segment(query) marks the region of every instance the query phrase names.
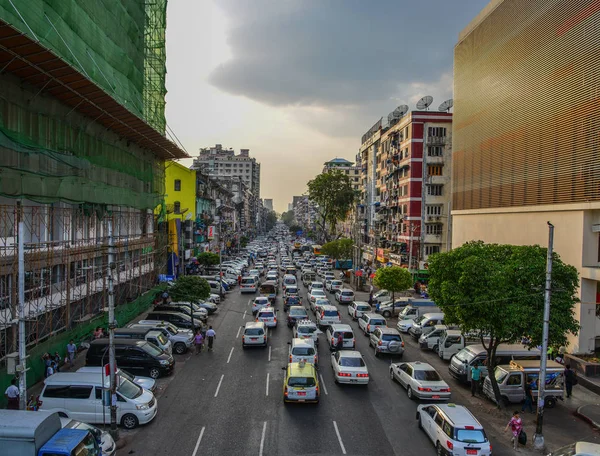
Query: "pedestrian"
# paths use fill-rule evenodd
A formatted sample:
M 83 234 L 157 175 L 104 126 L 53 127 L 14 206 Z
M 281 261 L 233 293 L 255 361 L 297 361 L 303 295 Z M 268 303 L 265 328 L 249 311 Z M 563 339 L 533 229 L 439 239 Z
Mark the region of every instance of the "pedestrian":
M 567 398 L 571 398 L 573 386 L 577 384 L 577 380 L 575 372 L 572 370 L 570 364 L 567 364 L 565 369 L 564 371 L 564 375 L 566 390 Z
M 55 353 L 53 357 L 53 360 L 55 364 L 55 370 L 56 372 L 60 372 L 60 364 L 62 359 L 57 350 Z
M 238 284 L 239 287 L 241 284 L 242 277 L 241 274 L 238 274 L 237 280 Z
M 343 332 L 340 331 L 338 334 L 337 339 L 337 350 L 342 350 L 343 348 Z
M 371 293 L 370 292 L 368 301 L 369 305 L 371 305 L 372 307 L 373 303 L 373 293 Z
M 514 411 L 513 416 L 507 425 L 505 431 L 510 427 L 512 434 L 511 442 L 513 443 L 514 450 L 517 450 L 518 446 L 518 439 L 523 427 L 522 425 L 522 421 L 519 415 L 519 411 Z
M 162 294 L 163 305 L 164 304 L 166 305 L 168 301 L 169 295 L 167 291 L 164 291 Z
M 97 326 L 93 334 L 94 338 L 94 339 L 98 339 L 103 337 L 103 329 L 99 326 L 98 328 Z
M 471 368 L 471 393 L 474 398 L 479 389 L 479 385 L 481 378 L 481 369 L 480 365 L 476 361 Z
M 19 410 L 20 396 L 20 392 L 18 387 L 16 385 L 17 381 L 16 377 L 11 380 L 11 385 L 7 388 L 5 392 L 5 396 L 8 402 L 7 405 L 7 409 L 15 410 Z
M 46 352 L 43 356 L 42 358 L 44 365 L 44 375 L 46 379 L 47 377 L 47 375 L 48 369 L 51 365 L 52 360 L 50 354 Z
M 77 347 L 72 338 L 67 346 L 67 358 L 71 369 L 72 366 L 73 368 L 74 360 L 76 355 Z
M 207 332 L 206 331 L 206 336 L 208 339 L 208 350 L 211 351 L 212 351 L 214 339 L 216 338 L 216 334 L 211 325 L 209 328 Z
M 47 378 L 51 376 L 55 373 L 55 363 L 53 362 L 51 362 L 51 364 L 47 369 L 46 376 Z
M 369 294 L 372 296 L 374 292 L 374 288 L 373 284 L 370 285 Z
M 203 345 L 204 341 L 204 338 L 200 329 L 198 329 L 194 338 L 194 342 L 196 349 L 196 354 L 198 354 L 202 352 Z
M 551 346 L 551 347 L 548 348 L 547 353 L 547 359 L 552 360 L 554 360 L 556 355 L 555 350 L 555 348 Z
M 530 378 L 525 385 L 525 401 L 522 409 L 523 413 L 527 407 L 529 411 L 529 412 L 533 414 L 533 396 L 532 392 L 534 380 Z

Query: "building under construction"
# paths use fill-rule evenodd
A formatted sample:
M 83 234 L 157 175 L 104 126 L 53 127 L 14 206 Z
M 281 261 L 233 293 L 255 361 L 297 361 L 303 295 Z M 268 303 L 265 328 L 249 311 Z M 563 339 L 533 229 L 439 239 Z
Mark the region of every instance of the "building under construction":
M 120 307 L 155 285 L 160 255 L 166 257 L 166 244 L 157 239 L 153 209 L 161 202 L 164 191 L 164 160 L 188 156 L 165 136 L 165 46 L 166 0 L 30 0 L 23 2 L 0 0 L 0 359 L 17 350 L 18 294 L 18 225 L 24 223 L 25 304 L 28 344 L 36 344 L 57 333 L 92 319 L 107 308 L 108 226 L 111 221 L 116 254 L 115 283 L 115 304 Z

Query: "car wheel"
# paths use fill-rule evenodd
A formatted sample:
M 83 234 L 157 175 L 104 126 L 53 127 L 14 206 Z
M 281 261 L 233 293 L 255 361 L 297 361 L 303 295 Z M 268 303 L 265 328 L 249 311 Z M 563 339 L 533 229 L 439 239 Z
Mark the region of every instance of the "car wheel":
M 154 367 L 155 368 L 151 368 L 149 372 L 149 376 L 154 379 L 156 379 L 160 377 L 160 371 L 158 368 Z
M 435 346 L 434 344 L 433 351 L 433 352 L 437 354 L 438 352 L 439 354 L 439 346 L 437 343 Z
M 422 430 L 423 430 L 422 422 L 420 416 L 419 412 L 418 414 L 417 412 L 417 418 L 416 416 L 418 423 L 418 428 Z
M 388 311 L 384 311 L 382 314 L 382 316 L 386 317 L 384 318 L 389 318 L 391 315 L 392 314 Z
M 439 442 L 437 442 L 436 445 L 436 454 L 439 456 L 443 456 L 444 454 L 443 450 Z
M 178 343 L 174 345 L 174 350 L 176 354 L 182 354 L 186 352 L 187 348 L 185 344 L 183 343 Z
M 414 398 L 412 389 L 409 385 L 407 388 L 407 394 L 408 398 L 412 400 Z
M 127 414 L 122 417 L 121 423 L 125 429 L 133 429 L 138 426 L 139 422 L 136 416 L 132 414 Z

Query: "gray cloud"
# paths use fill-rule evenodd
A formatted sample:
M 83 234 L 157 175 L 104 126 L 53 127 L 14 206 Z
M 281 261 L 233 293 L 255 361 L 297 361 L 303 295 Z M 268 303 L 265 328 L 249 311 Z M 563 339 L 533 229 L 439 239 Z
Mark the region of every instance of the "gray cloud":
M 223 91 L 275 106 L 315 107 L 332 108 L 339 112 L 339 107 L 384 104 L 389 110 L 401 101 L 409 102 L 419 90 L 440 88 L 447 84 L 447 75 L 452 72 L 453 49 L 459 31 L 484 7 L 488 0 L 472 0 L 456 2 L 445 0 L 431 0 L 411 3 L 395 0 L 218 0 L 232 25 L 228 39 L 233 58 L 212 71 L 209 82 Z

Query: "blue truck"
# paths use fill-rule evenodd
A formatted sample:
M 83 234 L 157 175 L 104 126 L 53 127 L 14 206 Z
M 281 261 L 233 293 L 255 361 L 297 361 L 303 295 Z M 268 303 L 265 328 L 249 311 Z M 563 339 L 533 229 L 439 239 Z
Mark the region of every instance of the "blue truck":
M 32 411 L 0 410 L 0 453 L 4 456 L 78 456 L 84 454 L 88 456 L 101 456 L 102 454 L 99 443 L 90 431 L 82 429 L 63 429 L 58 413 L 45 411 Z

